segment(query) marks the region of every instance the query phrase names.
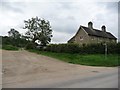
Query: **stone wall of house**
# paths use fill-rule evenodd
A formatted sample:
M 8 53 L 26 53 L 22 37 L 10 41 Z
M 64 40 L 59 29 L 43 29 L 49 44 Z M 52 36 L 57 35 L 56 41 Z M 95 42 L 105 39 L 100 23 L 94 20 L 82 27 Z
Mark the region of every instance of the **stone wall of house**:
M 103 42 L 110 43 L 116 43 L 116 40 L 107 38 L 100 37 L 90 36 L 90 43 L 105 43 Z
M 104 38 L 100 37 L 90 36 L 81 28 L 79 32 L 77 33 L 75 37 L 71 39 L 68 43 L 78 43 L 79 45 L 88 44 L 102 43 L 106 42 L 107 43 L 116 43 L 116 40 L 112 39 Z
M 75 39 L 75 37 L 71 38 L 68 42 L 69 43 L 74 43 Z
M 90 43 L 89 39 L 90 39 L 87 33 L 81 28 L 79 32 L 76 34 L 74 43 L 77 43 L 81 45 L 83 44 L 87 44 Z

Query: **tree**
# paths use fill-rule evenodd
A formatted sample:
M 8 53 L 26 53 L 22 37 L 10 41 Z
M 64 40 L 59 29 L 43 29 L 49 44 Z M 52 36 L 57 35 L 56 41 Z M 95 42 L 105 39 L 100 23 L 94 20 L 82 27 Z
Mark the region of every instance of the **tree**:
M 21 37 L 19 36 L 21 36 L 19 32 L 13 28 L 12 27 L 8 33 L 9 37 L 16 39 Z
M 11 45 L 12 43 L 12 39 L 11 41 L 10 37 L 6 36 L 2 36 L 2 45 Z
M 21 34 L 16 30 L 13 28 L 11 28 L 9 32 L 8 30 L 8 34 L 9 38 L 8 39 L 11 45 L 19 47 Z
M 52 31 L 49 21 L 44 20 L 46 19 L 41 19 L 37 17 L 33 18 L 32 18 L 24 21 L 25 25 L 24 29 L 28 29 L 28 32 L 27 30 L 26 35 L 30 38 L 28 39 L 32 40 L 33 43 L 35 43 L 36 39 L 40 44 L 42 46 L 46 46 L 51 40 L 52 35 Z

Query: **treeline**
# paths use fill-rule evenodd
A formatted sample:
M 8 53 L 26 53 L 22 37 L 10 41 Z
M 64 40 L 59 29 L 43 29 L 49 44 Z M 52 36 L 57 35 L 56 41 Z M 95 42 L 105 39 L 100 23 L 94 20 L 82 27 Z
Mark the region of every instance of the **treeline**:
M 29 43 L 29 41 L 22 37 L 16 38 L 14 38 L 6 36 L 1 36 L 2 44 L 2 48 L 8 50 L 19 50 L 17 49 L 26 47 L 27 43 Z
M 1 40 L 2 44 L 2 49 L 12 50 L 12 49 L 14 50 L 18 48 L 24 48 L 28 49 L 34 47 L 32 48 L 36 48 L 38 46 L 42 47 L 42 48 L 48 45 L 51 40 L 52 34 L 52 29 L 50 25 L 50 22 L 48 20 L 42 19 L 38 17 L 34 17 L 36 18 L 31 18 L 27 20 L 24 20 L 24 24 L 23 29 L 27 29 L 27 30 L 24 34 L 24 35 L 19 33 L 19 31 L 13 28 L 10 29 L 10 31 L 8 31 L 8 36 L 0 36 L 2 39 L 1 38 L 2 42 Z
M 43 50 L 52 52 L 63 53 L 73 53 L 90 54 L 97 54 L 95 53 L 101 54 L 105 53 L 105 45 L 101 44 L 93 44 L 82 46 L 77 45 L 79 44 L 48 44 L 51 42 L 52 34 L 52 29 L 49 21 L 44 19 L 38 18 L 40 17 L 34 17 L 36 18 L 27 19 L 29 20 L 24 20 L 24 25 L 23 29 L 27 29 L 26 33 L 23 34 L 25 35 L 21 35 L 18 30 L 17 30 L 13 28 L 10 29 L 10 31 L 8 31 L 8 36 L 0 36 L 2 39 L 0 39 L 0 43 L 1 41 L 2 40 L 2 48 L 5 49 L 10 50 L 14 49 L 15 50 L 19 48 L 32 49 Z M 107 47 L 107 53 L 120 53 L 120 43 L 116 43 L 118 44 L 108 44 Z
M 105 45 L 101 44 L 92 44 L 84 46 L 80 46 L 77 44 L 50 44 L 52 45 L 48 45 L 45 49 L 42 50 L 53 52 L 60 53 L 73 53 L 88 54 L 104 54 L 105 52 Z M 107 48 L 107 53 L 110 54 L 120 54 L 120 43 L 116 43 L 118 44 L 108 44 L 106 48 Z
M 17 47 L 21 47 L 19 48 L 24 47 L 25 47 L 28 42 L 29 44 L 29 41 L 24 38 L 20 37 L 22 38 L 13 38 L 6 36 L 2 36 L 2 46 L 9 45 L 16 46 Z

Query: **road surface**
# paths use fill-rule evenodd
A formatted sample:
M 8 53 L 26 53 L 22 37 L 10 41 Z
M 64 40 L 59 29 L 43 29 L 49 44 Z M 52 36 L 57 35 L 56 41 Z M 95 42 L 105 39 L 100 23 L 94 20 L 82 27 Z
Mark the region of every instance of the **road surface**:
M 4 88 L 118 88 L 118 68 L 116 67 L 95 67 L 79 65 L 71 64 L 55 59 L 45 56 L 36 54 L 34 53 L 28 52 L 24 50 L 20 51 L 10 51 L 2 50 L 2 72 L 3 70 L 2 86 Z

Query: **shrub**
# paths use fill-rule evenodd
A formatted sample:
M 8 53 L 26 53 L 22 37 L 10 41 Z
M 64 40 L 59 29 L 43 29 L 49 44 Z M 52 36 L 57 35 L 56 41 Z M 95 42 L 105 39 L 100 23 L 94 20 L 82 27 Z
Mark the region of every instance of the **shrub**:
M 15 46 L 11 45 L 2 45 L 2 49 L 9 50 L 18 50 L 19 48 Z
M 48 45 L 46 49 L 46 51 L 48 51 L 60 53 L 78 53 L 79 51 L 79 45 L 77 44 L 50 44 L 52 45 Z
M 34 43 L 30 42 L 25 46 L 25 49 L 35 49 L 36 47 L 36 45 Z
M 80 49 L 78 44 L 67 44 L 67 48 L 66 49 L 68 50 L 65 50 L 69 53 L 77 53 L 81 51 L 79 51 Z
M 87 45 L 79 48 L 81 48 L 80 51 L 81 49 L 80 53 L 87 54 L 95 54 L 100 53 L 100 54 L 104 53 L 104 46 L 101 44 L 89 44 Z
M 105 45 L 101 44 L 90 44 L 82 46 L 80 46 L 77 44 L 69 43 L 71 44 L 67 43 L 69 44 L 51 44 L 47 46 L 46 51 L 48 51 L 60 53 L 73 53 L 88 54 L 104 54 L 105 52 Z M 114 54 L 112 53 L 116 54 L 116 53 L 120 54 L 120 43 L 116 44 L 108 44 L 107 47 L 107 53 L 110 54 Z
M 119 55 L 120 53 L 120 41 L 116 46 L 116 50 Z

